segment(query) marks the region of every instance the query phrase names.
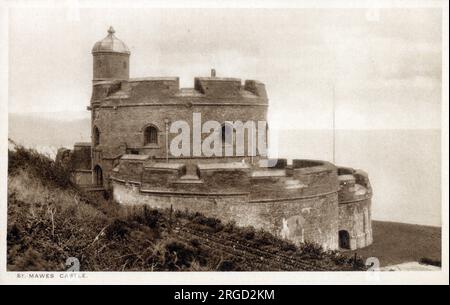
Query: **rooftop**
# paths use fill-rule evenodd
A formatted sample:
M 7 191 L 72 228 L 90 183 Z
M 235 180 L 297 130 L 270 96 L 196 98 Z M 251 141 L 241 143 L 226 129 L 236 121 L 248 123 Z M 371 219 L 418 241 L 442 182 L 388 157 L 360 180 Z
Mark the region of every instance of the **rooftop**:
M 108 34 L 105 38 L 100 41 L 96 42 L 92 50 L 92 53 L 117 53 L 130 54 L 130 52 L 128 48 L 125 44 L 124 42 L 123 42 L 114 35 L 115 31 L 112 26 L 108 30 Z

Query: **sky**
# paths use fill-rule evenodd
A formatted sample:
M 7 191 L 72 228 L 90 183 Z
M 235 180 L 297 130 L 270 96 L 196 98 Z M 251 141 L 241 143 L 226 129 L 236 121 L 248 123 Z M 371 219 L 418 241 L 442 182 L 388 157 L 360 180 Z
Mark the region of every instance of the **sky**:
M 34 112 L 63 112 L 67 119 L 86 110 L 91 96 L 92 62 L 91 49 L 95 42 L 104 38 L 110 25 L 115 28 L 117 37 L 125 42 L 131 51 L 130 66 L 131 77 L 161 76 L 179 76 L 181 87 L 192 87 L 195 76 L 209 76 L 210 68 L 216 68 L 217 76 L 256 79 L 265 83 L 270 101 L 269 122 L 273 128 L 292 129 L 332 129 L 333 100 L 336 108 L 336 129 L 416 129 L 441 128 L 442 11 L 436 8 L 384 9 L 214 9 L 88 8 L 71 10 L 64 8 L 24 8 L 12 7 L 9 16 L 9 112 L 17 113 Z

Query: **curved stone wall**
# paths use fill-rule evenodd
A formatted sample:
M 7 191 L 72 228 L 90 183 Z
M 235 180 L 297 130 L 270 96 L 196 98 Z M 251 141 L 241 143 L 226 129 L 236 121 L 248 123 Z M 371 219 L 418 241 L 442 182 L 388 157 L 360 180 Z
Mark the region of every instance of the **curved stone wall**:
M 248 194 L 243 193 L 227 194 L 213 194 L 191 193 L 155 191 L 142 189 L 140 185 L 117 180 L 112 180 L 114 199 L 121 204 L 128 205 L 146 204 L 155 208 L 167 208 L 171 207 L 176 210 L 189 210 L 203 213 L 208 216 L 218 218 L 225 222 L 235 221 L 238 226 L 252 226 L 256 228 L 265 230 L 277 236 L 288 239 L 298 244 L 307 241 L 318 243 L 327 249 L 338 249 L 338 238 L 336 234 L 338 227 L 338 209 L 337 194 L 333 193 L 316 197 L 308 197 L 289 200 L 255 201 L 249 201 Z
M 352 250 L 365 247 L 373 243 L 371 217 L 371 205 L 372 189 L 367 174 L 360 170 L 356 170 L 349 168 L 338 168 L 340 186 L 339 197 L 339 227 L 340 247 L 346 249 Z
M 125 144 L 128 150 L 134 150 L 142 154 L 146 154 L 156 158 L 173 158 L 166 148 L 166 142 L 170 143 L 177 134 L 166 132 L 166 128 L 175 121 L 184 121 L 190 126 L 190 132 L 194 132 L 193 113 L 200 114 L 202 123 L 212 120 L 222 123 L 229 121 L 255 122 L 267 120 L 267 98 L 263 84 L 242 85 L 240 79 L 202 78 L 196 79 L 196 88 L 188 89 L 179 89 L 179 78 L 155 78 L 133 79 L 126 81 L 99 82 L 95 84 L 91 101 L 92 119 L 92 126 L 96 126 L 101 131 L 101 141 L 97 148 L 108 155 L 118 146 Z M 145 144 L 143 128 L 149 124 L 154 125 L 158 130 L 158 141 L 149 146 Z M 247 139 L 245 139 L 245 156 L 249 155 Z M 203 133 L 201 137 L 206 138 L 209 134 Z M 191 151 L 190 157 L 198 157 Z
M 268 231 L 277 236 L 288 239 L 298 244 L 307 241 L 321 244 L 326 249 L 339 249 L 339 244 L 340 212 L 337 168 L 330 163 L 319 161 L 303 162 L 294 162 L 293 166 L 289 166 L 284 162 L 276 162 L 274 167 L 257 166 L 241 163 L 197 164 L 197 177 L 186 176 L 186 166 L 182 163 L 158 163 L 153 161 L 143 162 L 140 167 L 131 166 L 127 156 L 114 171 L 111 178 L 114 199 L 124 205 L 147 204 L 156 208 L 173 208 L 177 210 L 190 210 L 200 212 L 208 216 L 216 217 L 225 222 L 232 221 L 241 226 L 250 226 Z
M 341 248 L 353 250 L 369 246 L 373 241 L 371 219 L 371 200 L 369 199 L 345 203 L 339 205 L 339 232 L 345 232 L 343 236 L 348 235 L 349 240 L 348 247 L 341 246 Z

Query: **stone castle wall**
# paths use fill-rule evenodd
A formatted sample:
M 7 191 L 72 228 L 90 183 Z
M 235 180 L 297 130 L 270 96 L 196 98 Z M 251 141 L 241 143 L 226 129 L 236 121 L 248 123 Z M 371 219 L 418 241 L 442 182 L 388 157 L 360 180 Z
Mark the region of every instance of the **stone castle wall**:
M 349 232 L 349 250 L 366 246 L 371 244 L 370 193 L 366 192 L 365 197 L 361 194 L 362 188 L 357 195 L 353 190 L 348 189 L 339 180 L 338 169 L 327 162 L 303 160 L 294 160 L 293 165 L 270 168 L 255 166 L 244 166 L 240 164 L 217 164 L 199 165 L 198 171 L 200 180 L 190 181 L 181 180 L 186 171 L 184 163 L 155 163 L 151 161 L 138 162 L 131 156 L 125 158 L 113 172 L 111 177 L 114 200 L 125 205 L 146 204 L 156 208 L 169 208 L 196 211 L 212 217 L 216 217 L 225 222 L 233 221 L 240 226 L 251 226 L 268 231 L 277 236 L 288 239 L 298 244 L 306 241 L 318 243 L 327 249 L 339 249 L 339 231 L 345 230 Z M 340 201 L 341 196 L 353 201 L 350 202 Z
M 336 233 L 338 228 L 338 209 L 337 194 L 334 193 L 318 197 L 288 200 L 280 200 L 259 202 L 255 201 L 249 201 L 248 195 L 244 194 L 226 195 L 205 195 L 197 194 L 193 195 L 178 193 L 149 192 L 141 189 L 139 185 L 113 181 L 112 187 L 115 201 L 125 205 L 137 205 L 146 204 L 152 207 L 166 209 L 171 207 L 176 210 L 187 210 L 199 212 L 211 217 L 215 217 L 225 222 L 234 222 L 240 226 L 252 226 L 256 228 L 265 230 L 277 236 L 288 239 L 297 244 L 307 241 L 318 243 L 327 249 L 338 249 L 338 237 Z
M 94 74 L 93 76 L 94 80 L 122 79 L 124 80 L 129 78 L 129 54 L 114 53 L 108 52 L 103 53 L 97 53 L 94 55 L 94 59 L 93 63 L 94 67 Z
M 99 143 L 92 142 L 93 152 L 93 167 L 98 166 L 102 169 L 104 178 L 104 186 L 108 187 L 108 177 L 117 162 L 117 158 L 124 154 L 132 153 L 146 155 L 156 159 L 178 158 L 170 153 L 170 142 L 179 134 L 170 132 L 169 128 L 172 123 L 178 121 L 183 121 L 187 123 L 191 133 L 200 132 L 202 141 L 209 133 L 202 133 L 201 125 L 194 126 L 193 117 L 194 113 L 200 114 L 202 123 L 212 120 L 223 123 L 227 121 L 257 122 L 266 120 L 267 114 L 267 96 L 264 85 L 256 81 L 245 81 L 243 85 L 240 79 L 222 78 L 195 78 L 195 87 L 187 89 L 179 88 L 179 79 L 175 77 L 150 78 L 95 82 L 92 96 L 90 109 L 92 113 L 92 131 L 97 130 L 99 135 Z M 157 128 L 157 143 L 145 144 L 145 128 L 150 125 Z M 249 138 L 245 136 L 244 145 L 244 154 L 233 157 L 240 160 L 252 154 L 249 148 Z M 181 156 L 187 159 L 195 158 L 218 159 L 203 154 L 195 156 L 192 143 L 189 156 Z M 256 148 L 258 143 L 252 143 Z M 222 151 L 225 152 L 225 146 Z
M 348 232 L 349 236 L 350 246 L 349 244 L 350 249 L 356 249 L 365 247 L 373 243 L 371 216 L 371 199 L 366 199 L 364 200 L 360 200 L 347 203 L 343 203 L 339 205 L 339 231 L 343 231 Z

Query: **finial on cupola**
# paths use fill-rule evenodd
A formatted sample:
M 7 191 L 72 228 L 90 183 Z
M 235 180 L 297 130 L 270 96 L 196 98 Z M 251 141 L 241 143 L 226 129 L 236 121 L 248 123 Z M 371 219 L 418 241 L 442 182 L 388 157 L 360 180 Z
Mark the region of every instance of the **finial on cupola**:
M 115 33 L 115 31 L 113 27 L 111 25 L 108 30 L 108 33 L 111 35 Z

